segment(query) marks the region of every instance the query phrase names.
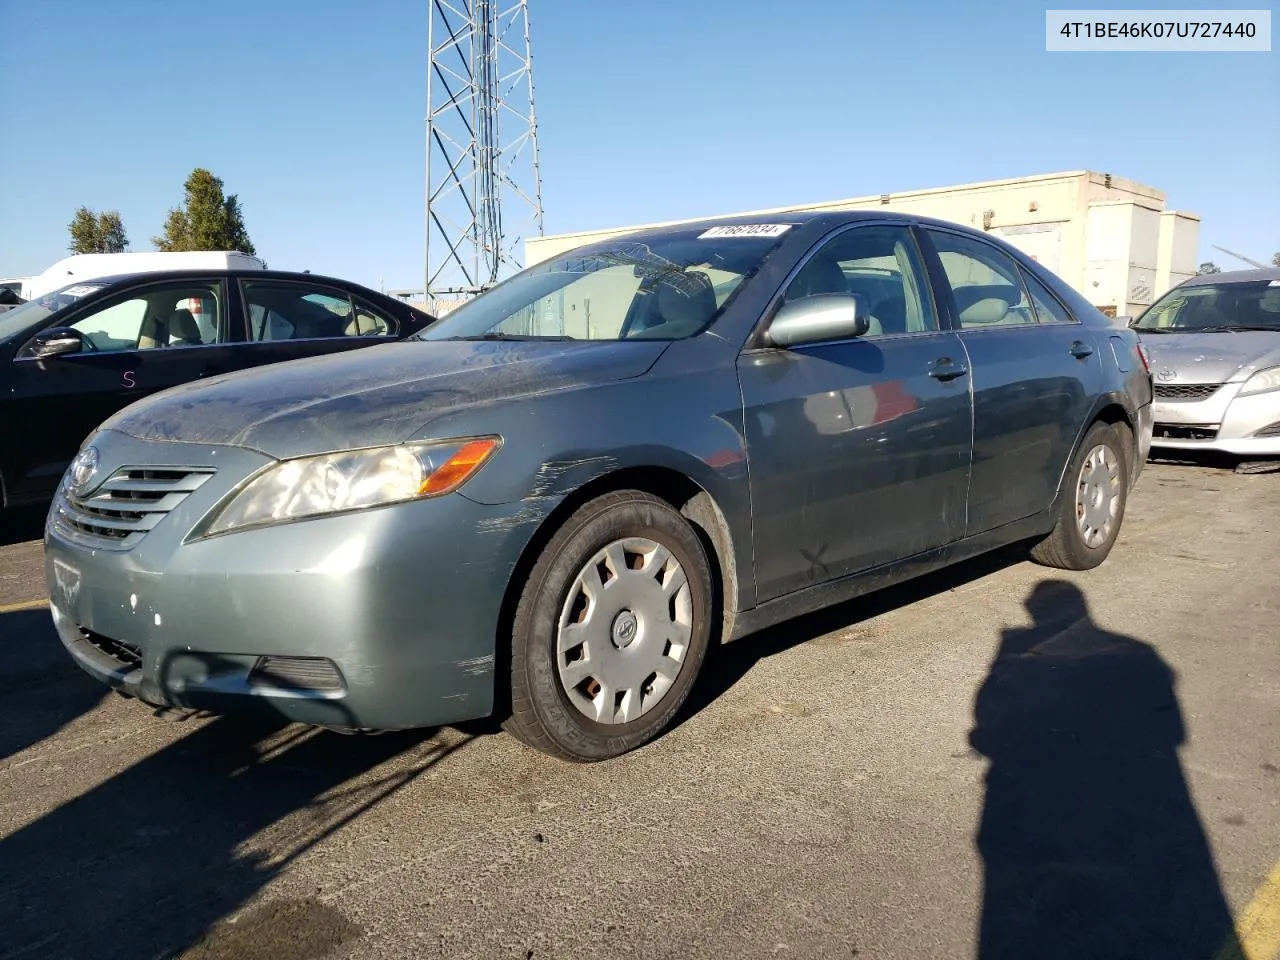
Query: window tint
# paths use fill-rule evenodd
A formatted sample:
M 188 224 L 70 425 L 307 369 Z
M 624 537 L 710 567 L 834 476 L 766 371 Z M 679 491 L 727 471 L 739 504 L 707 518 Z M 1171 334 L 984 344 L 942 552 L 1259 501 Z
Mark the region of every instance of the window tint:
M 1021 280 L 1021 275 L 1013 260 L 993 246 L 982 241 L 945 232 L 929 231 L 955 298 L 961 329 L 975 329 L 1036 324 L 1036 315 Z
M 908 228 L 891 226 L 870 226 L 851 229 L 836 236 L 820 247 L 790 282 L 784 294 L 786 302 L 821 293 L 856 293 L 865 298 L 871 313 L 869 337 L 938 330 L 935 312 L 922 278 L 924 273 L 916 246 Z
M 71 324 L 81 334 L 89 348 L 96 352 L 194 346 L 217 343 L 225 338 L 223 319 L 225 302 L 220 284 L 201 284 L 138 290 L 108 300 Z
M 387 321 L 366 308 L 356 309 L 350 296 L 342 291 L 286 281 L 265 281 L 245 280 L 242 285 L 249 321 L 249 337 L 255 341 L 273 341 L 343 337 L 391 333 Z
M 1023 270 L 1022 276 L 1031 298 L 1037 320 L 1041 323 L 1074 323 L 1074 319 L 1062 305 L 1038 279 L 1028 271 Z

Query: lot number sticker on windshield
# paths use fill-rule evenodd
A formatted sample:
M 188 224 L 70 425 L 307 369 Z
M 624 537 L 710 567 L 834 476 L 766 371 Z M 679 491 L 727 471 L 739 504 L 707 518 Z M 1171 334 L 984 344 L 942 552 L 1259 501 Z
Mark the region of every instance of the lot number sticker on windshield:
M 790 228 L 791 224 L 747 224 L 716 227 L 710 228 L 699 235 L 698 239 L 724 238 L 731 237 L 779 237 Z

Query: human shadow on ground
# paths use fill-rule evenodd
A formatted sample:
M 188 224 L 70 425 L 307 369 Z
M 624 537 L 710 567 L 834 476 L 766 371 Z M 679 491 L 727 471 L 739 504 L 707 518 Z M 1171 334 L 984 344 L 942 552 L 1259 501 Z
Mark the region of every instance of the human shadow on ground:
M 1187 736 L 1176 693 L 1176 675 L 1148 642 L 1104 630 L 1092 621 L 1083 593 L 1069 581 L 1049 579 L 1037 584 L 1024 602 L 1033 625 L 1003 632 L 998 651 L 975 701 L 971 745 L 989 760 L 985 803 L 976 840 L 985 871 L 977 960 L 1135 960 L 1139 958 L 1197 960 L 1232 946 L 1232 917 L 1177 754 Z

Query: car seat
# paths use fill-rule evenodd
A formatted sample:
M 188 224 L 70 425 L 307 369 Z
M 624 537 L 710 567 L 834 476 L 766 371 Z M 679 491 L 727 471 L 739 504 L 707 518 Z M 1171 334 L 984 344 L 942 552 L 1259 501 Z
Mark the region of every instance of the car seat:
M 174 311 L 168 322 L 168 346 L 190 346 L 203 345 L 204 341 L 197 322 L 190 310 L 183 308 Z

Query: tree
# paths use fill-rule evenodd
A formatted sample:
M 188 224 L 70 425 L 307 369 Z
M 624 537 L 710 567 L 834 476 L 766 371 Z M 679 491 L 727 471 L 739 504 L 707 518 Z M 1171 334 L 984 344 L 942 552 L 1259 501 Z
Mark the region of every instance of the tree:
M 237 251 L 255 256 L 256 251 L 248 235 L 237 194 L 224 195 L 224 182 L 206 169 L 196 167 L 184 183 L 185 198 L 183 207 L 169 210 L 162 236 L 152 238 L 157 249 L 165 252 L 188 251 Z
M 82 205 L 76 211 L 72 221 L 68 226 L 71 242 L 68 249 L 74 254 L 95 253 L 117 253 L 124 252 L 129 243 L 119 211 L 108 211 L 97 213 Z
M 1204 262 L 1199 267 L 1198 274 L 1202 275 L 1222 273 L 1221 269 L 1214 262 Z
M 1280 267 L 1280 252 L 1276 252 L 1273 256 L 1271 261 L 1273 266 Z

